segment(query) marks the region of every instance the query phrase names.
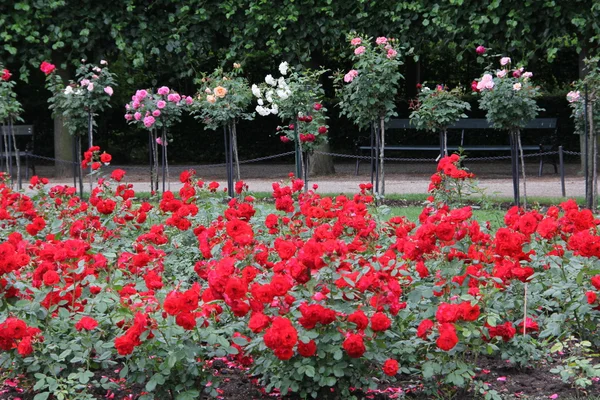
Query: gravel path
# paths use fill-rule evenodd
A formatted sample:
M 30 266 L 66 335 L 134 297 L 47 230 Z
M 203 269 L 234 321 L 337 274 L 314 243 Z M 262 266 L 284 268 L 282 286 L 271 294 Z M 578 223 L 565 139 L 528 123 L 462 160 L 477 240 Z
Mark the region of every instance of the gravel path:
M 422 163 L 387 163 L 385 177 L 386 175 L 385 190 L 386 194 L 426 193 L 431 174 L 435 173 L 435 165 Z M 355 164 L 351 163 L 335 164 L 336 173 L 334 175 L 311 177 L 308 185 L 318 184 L 320 193 L 356 193 L 360 183 L 370 182 L 369 165 L 364 162 L 360 167 L 359 175 L 354 174 Z M 513 192 L 510 164 L 498 162 L 492 163 L 473 163 L 466 165 L 476 176 L 479 182 L 479 187 L 485 189 L 485 194 L 491 197 L 501 197 L 512 198 Z M 251 191 L 271 192 L 272 182 L 287 181 L 289 173 L 293 171 L 294 165 L 289 164 L 250 164 L 241 166 L 241 178 L 248 184 Z M 527 165 L 527 196 L 561 197 L 561 189 L 560 176 L 555 173 L 551 165 L 545 165 L 543 177 L 537 177 L 538 163 L 532 162 Z M 198 165 L 194 166 L 170 166 L 171 190 L 177 190 L 182 186 L 178 181 L 178 176 L 181 171 L 191 168 L 196 170 L 198 176 L 207 181 L 218 181 L 222 187 L 226 186 L 225 167 L 209 167 Z M 565 186 L 567 197 L 584 196 L 585 192 L 584 178 L 579 172 L 580 164 L 566 164 L 565 169 Z M 109 166 L 107 172 L 115 168 L 121 168 L 127 171 L 126 180 L 134 185 L 135 191 L 149 191 L 149 172 L 147 166 Z M 37 169 L 38 176 L 48 176 L 53 184 L 73 185 L 73 179 L 52 177 L 53 168 L 49 166 L 42 166 Z M 521 184 L 521 195 L 524 188 Z M 86 182 L 84 177 L 84 188 Z

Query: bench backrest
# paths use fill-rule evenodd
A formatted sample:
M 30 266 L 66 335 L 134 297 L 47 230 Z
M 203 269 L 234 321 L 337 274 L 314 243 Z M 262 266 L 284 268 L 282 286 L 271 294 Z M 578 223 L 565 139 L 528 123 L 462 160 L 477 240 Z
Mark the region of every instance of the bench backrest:
M 33 125 L 13 125 L 12 127 L 14 135 L 17 136 L 33 136 L 34 132 L 34 130 Z M 8 126 L 4 125 L 1 130 L 1 134 L 4 135 L 9 135 L 10 131 Z
M 449 127 L 448 129 L 458 129 L 462 130 L 475 129 L 492 129 L 491 124 L 485 119 L 470 119 L 461 119 Z M 525 129 L 556 129 L 557 123 L 557 118 L 539 118 L 530 121 L 526 126 Z M 387 124 L 387 129 L 415 129 L 414 125 L 411 125 L 409 119 L 391 119 Z

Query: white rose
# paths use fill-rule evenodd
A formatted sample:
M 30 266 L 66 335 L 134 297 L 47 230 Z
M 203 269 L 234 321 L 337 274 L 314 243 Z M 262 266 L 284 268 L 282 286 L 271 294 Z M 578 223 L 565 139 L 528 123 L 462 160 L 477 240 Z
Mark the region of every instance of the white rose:
M 271 74 L 270 74 L 265 77 L 265 82 L 271 86 L 275 86 L 277 85 L 277 81 L 273 78 Z
M 266 100 L 270 103 L 273 103 L 273 99 L 272 97 L 274 92 L 271 90 L 270 90 L 266 92 L 265 95 Z
M 284 89 L 288 87 L 288 86 L 284 78 L 282 77 L 281 76 L 278 80 L 277 85 L 279 88 Z
M 107 65 L 108 64 L 106 60 L 101 60 L 100 63 L 102 65 Z
M 67 86 L 64 91 L 64 94 L 67 95 L 73 94 L 73 92 L 74 92 L 72 87 L 71 86 Z
M 264 101 L 262 99 L 258 99 L 258 103 L 261 107 L 262 106 L 264 105 Z
M 279 66 L 279 70 L 282 75 L 286 75 L 288 71 L 288 66 L 289 66 L 287 62 L 282 62 Z
M 259 105 L 256 108 L 257 113 L 262 116 L 266 116 L 270 114 L 270 110 L 266 108 Z
M 262 97 L 260 90 L 256 84 L 253 84 L 252 87 L 252 92 L 255 97 L 260 98 Z
M 278 114 L 278 106 L 275 104 L 273 104 L 271 108 L 271 113 L 274 114 Z
M 281 100 L 286 100 L 289 96 L 287 92 L 287 91 L 280 89 L 279 88 L 276 92 L 278 96 Z
M 522 84 L 518 82 L 513 85 L 513 89 L 514 91 L 518 91 L 521 90 L 522 86 Z

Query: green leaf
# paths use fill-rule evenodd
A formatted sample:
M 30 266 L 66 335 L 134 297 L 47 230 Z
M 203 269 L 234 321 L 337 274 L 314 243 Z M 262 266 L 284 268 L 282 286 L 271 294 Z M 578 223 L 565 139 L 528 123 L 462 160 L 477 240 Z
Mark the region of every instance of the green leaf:
M 45 400 L 49 398 L 50 392 L 43 392 L 36 395 L 33 400 Z

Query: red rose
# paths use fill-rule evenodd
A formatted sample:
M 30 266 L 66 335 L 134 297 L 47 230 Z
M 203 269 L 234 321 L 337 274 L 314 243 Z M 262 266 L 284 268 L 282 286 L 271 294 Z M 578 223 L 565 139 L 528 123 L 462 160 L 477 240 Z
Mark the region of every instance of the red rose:
M 376 332 L 380 331 L 384 331 L 388 329 L 391 325 L 391 321 L 385 314 L 381 312 L 377 312 L 372 316 L 371 321 L 371 326 L 372 330 Z
M 593 304 L 595 303 L 597 299 L 597 295 L 596 293 L 592 291 L 589 291 L 585 293 L 587 300 L 588 304 Z
M 480 45 L 476 48 L 476 53 L 479 55 L 483 55 L 487 50 L 484 46 Z
M 100 161 L 105 164 L 109 164 L 112 159 L 112 156 L 109 154 L 105 152 L 104 153 L 100 155 Z
M 45 61 L 40 65 L 40 70 L 46 74 L 47 75 L 49 75 L 51 73 L 56 69 L 55 65 L 52 64 Z
M 442 323 L 438 329 L 440 334 L 436 342 L 437 346 L 444 351 L 448 351 L 455 347 L 458 342 L 458 339 L 454 325 L 450 323 Z
M 417 83 L 416 86 L 416 87 L 419 91 L 422 87 L 422 84 L 421 83 Z
M 389 360 L 386 360 L 383 366 L 383 370 L 386 375 L 390 376 L 394 376 L 398 373 L 399 364 L 396 360 L 392 359 L 387 359 Z
M 93 162 L 91 166 L 92 170 L 97 170 L 101 167 L 101 163 L 99 162 Z
M 135 343 L 133 335 L 126 333 L 125 335 L 115 338 L 114 343 L 116 349 L 119 355 L 128 355 L 132 353 L 135 347 Z
M 183 312 L 176 316 L 176 324 L 180 326 L 186 330 L 193 330 L 196 326 L 196 320 L 195 315 L 189 312 Z
M 45 272 L 43 276 L 43 281 L 46 286 L 51 286 L 59 282 L 60 281 L 60 277 L 56 271 L 50 270 L 46 272 Z
M 322 104 L 318 103 L 315 103 L 314 106 L 313 105 L 314 110 L 318 111 L 322 109 Z
M 531 318 L 527 317 L 526 320 L 525 327 L 526 332 L 535 331 L 533 332 L 538 332 L 539 330 L 539 326 L 537 322 Z M 518 326 L 518 330 L 519 332 L 523 332 L 523 326 L 524 324 L 522 320 L 521 322 Z
M 479 305 L 472 306 L 470 302 L 465 302 L 461 304 L 460 305 L 460 313 L 464 321 L 476 321 L 480 314 L 480 309 Z
M 94 319 L 90 317 L 84 316 L 76 323 L 75 328 L 78 331 L 84 330 L 84 329 L 89 331 L 94 329 L 98 326 L 98 322 Z
M 304 343 L 301 341 L 298 342 L 298 352 L 301 356 L 306 357 L 311 357 L 315 355 L 316 354 L 317 346 L 313 339 L 308 342 L 309 343 Z
M 479 89 L 477 87 L 478 82 L 475 79 L 471 84 L 471 88 L 473 92 L 479 92 Z
M 312 116 L 308 115 L 304 117 L 304 121 L 308 123 L 312 122 L 313 118 Z
M 343 343 L 343 347 L 349 356 L 353 358 L 359 358 L 365 353 L 366 349 L 363 340 L 362 336 L 357 334 L 350 334 Z
M 269 317 L 264 314 L 260 312 L 255 312 L 257 313 L 252 313 L 248 323 L 248 327 L 255 333 L 259 333 L 269 327 L 270 321 Z
M 457 321 L 459 317 L 459 310 L 456 304 L 441 303 L 438 307 L 436 314 L 436 318 L 438 322 L 443 323 L 452 323 Z
M 24 357 L 33 353 L 33 349 L 31 343 L 31 337 L 27 336 L 28 337 L 23 338 L 17 347 L 17 350 L 20 355 Z
M 11 74 L 8 69 L 3 69 L 1 79 L 5 81 L 8 81 L 12 75 Z
M 7 319 L 6 319 L 4 323 L 0 324 L 0 331 L 2 331 L 3 335 L 9 338 L 14 339 L 21 339 L 26 335 L 27 331 L 27 326 L 25 322 L 17 318 L 12 317 Z
M 356 325 L 356 329 L 360 331 L 361 331 L 367 328 L 369 321 L 367 317 L 363 311 L 362 310 L 358 310 L 348 316 L 348 321 L 353 323 Z
M 111 174 L 111 178 L 116 181 L 119 182 L 122 180 L 126 173 L 124 170 L 120 169 L 115 169 Z
M 323 126 L 321 126 L 318 128 L 318 132 L 319 134 L 323 134 L 327 133 L 328 130 L 327 127 Z
M 425 340 L 429 334 L 431 334 L 433 326 L 434 326 L 434 322 L 428 319 L 424 319 L 419 325 L 417 329 L 417 336 Z
M 593 277 L 592 276 L 591 281 L 592 285 L 598 290 L 600 290 L 600 275 L 597 275 Z

